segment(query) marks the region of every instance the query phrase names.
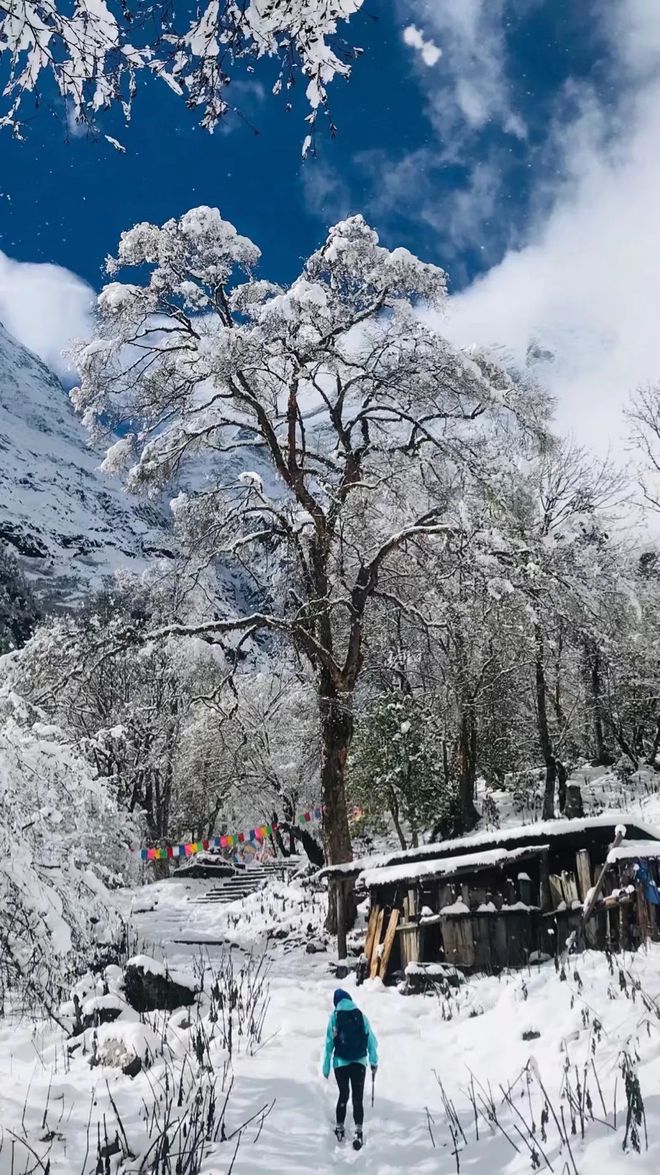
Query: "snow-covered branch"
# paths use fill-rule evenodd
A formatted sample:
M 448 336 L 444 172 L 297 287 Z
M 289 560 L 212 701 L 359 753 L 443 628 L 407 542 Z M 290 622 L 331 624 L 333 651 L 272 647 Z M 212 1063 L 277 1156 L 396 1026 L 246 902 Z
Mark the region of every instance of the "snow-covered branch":
M 129 11 L 119 0 L 4 0 L 0 5 L 0 55 L 4 55 L 9 76 L 4 92 L 7 105 L 0 124 L 19 129 L 27 98 L 57 92 L 67 103 L 76 121 L 93 123 L 101 111 L 117 104 L 128 120 L 138 82 L 144 73 L 160 79 L 189 105 L 201 111 L 201 125 L 211 131 L 232 108 L 226 97 L 226 88 L 240 65 L 265 57 L 280 61 L 280 73 L 274 92 L 292 84 L 298 71 L 306 81 L 306 94 L 311 110 L 308 120 L 312 124 L 327 100 L 327 86 L 336 75 L 347 76 L 355 53 L 341 38 L 340 29 L 361 8 L 363 0 L 211 0 L 192 17 L 184 17 L 162 0 Z

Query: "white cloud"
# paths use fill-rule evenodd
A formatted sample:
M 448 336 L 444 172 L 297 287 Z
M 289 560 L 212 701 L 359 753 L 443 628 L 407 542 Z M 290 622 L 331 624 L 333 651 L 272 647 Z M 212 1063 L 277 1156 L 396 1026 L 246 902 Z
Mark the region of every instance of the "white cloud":
M 437 63 L 442 55 L 442 50 L 430 39 L 426 39 L 421 31 L 414 25 L 408 25 L 403 32 L 403 37 L 404 43 L 413 48 L 420 54 L 422 60 L 426 66 L 431 67 Z
M 657 227 L 660 204 L 660 153 L 657 146 L 660 123 L 660 10 L 654 0 L 625 0 L 614 15 L 604 0 L 600 16 L 616 55 L 611 68 L 619 81 L 617 107 L 599 105 L 593 96 L 584 101 L 580 114 L 571 125 L 557 128 L 554 147 L 564 149 L 549 211 L 528 233 L 525 247 L 509 251 L 500 264 L 452 300 L 448 329 L 459 342 L 499 343 L 522 362 L 531 345 L 552 353 L 555 359 L 535 364 L 537 373 L 558 399 L 559 425 L 602 451 L 624 446 L 626 427 L 621 411 L 637 386 L 660 382 L 660 234 Z
M 69 270 L 53 264 L 15 261 L 0 252 L 0 320 L 11 334 L 41 358 L 64 380 L 70 379 L 72 372 L 63 354 L 72 342 L 89 334 L 94 293 L 88 284 Z
M 512 111 L 510 89 L 506 72 L 507 56 L 504 18 L 507 0 L 399 0 L 399 8 L 404 18 L 415 18 L 425 28 L 425 43 L 442 45 L 442 67 L 425 78 L 428 113 L 444 138 L 446 151 L 449 140 L 456 136 L 456 150 L 460 151 L 460 141 L 466 130 L 479 131 L 488 123 L 495 122 L 508 134 L 523 138 L 525 131 L 521 118 Z M 421 39 L 416 24 L 410 24 L 404 31 L 404 41 L 411 29 Z M 411 39 L 406 42 L 417 48 L 422 48 Z

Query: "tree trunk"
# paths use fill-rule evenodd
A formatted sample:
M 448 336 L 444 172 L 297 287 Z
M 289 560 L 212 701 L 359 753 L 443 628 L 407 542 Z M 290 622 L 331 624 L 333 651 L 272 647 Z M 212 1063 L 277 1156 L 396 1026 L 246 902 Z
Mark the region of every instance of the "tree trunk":
M 330 683 L 326 682 L 322 684 L 319 702 L 322 751 L 321 778 L 322 797 L 324 808 L 324 834 L 326 849 L 326 860 L 331 866 L 352 861 L 352 852 L 345 787 L 346 764 L 353 733 L 352 699 L 349 693 L 339 694 Z
M 322 868 L 326 862 L 325 855 L 321 846 L 312 834 L 302 827 L 285 825 L 284 829 L 291 837 L 294 842 L 299 841 L 303 848 L 310 862 L 318 868 Z
M 390 791 L 390 812 L 399 841 L 402 849 L 406 850 L 408 846 L 400 823 L 399 814 L 399 805 L 394 791 Z
M 599 649 L 592 643 L 586 643 L 588 706 L 590 715 L 591 737 L 593 748 L 593 763 L 597 766 L 611 766 L 612 758 L 606 748 L 602 707 L 601 661 Z
M 562 815 L 565 813 L 567 801 L 567 772 L 563 763 L 556 759 L 556 764 L 558 784 L 558 796 L 559 810 Z
M 320 682 L 319 709 L 322 753 L 321 772 L 322 801 L 324 806 L 324 834 L 326 863 L 330 865 L 343 864 L 352 860 L 352 850 L 346 798 L 346 765 L 353 732 L 352 697 L 349 691 L 340 693 L 329 679 L 323 675 Z M 343 889 L 343 918 L 342 934 L 354 924 L 356 908 L 352 887 L 347 884 Z M 327 930 L 331 933 L 337 933 L 337 900 L 330 900 L 326 925 Z
M 544 642 L 541 628 L 537 625 L 535 629 L 535 680 L 537 723 L 540 747 L 545 765 L 545 781 L 542 814 L 544 820 L 554 819 L 555 814 L 555 788 L 557 776 L 557 766 L 549 731 L 547 711 L 547 694 L 544 664 Z
M 469 704 L 462 709 L 459 737 L 458 756 L 458 771 L 459 799 L 461 818 L 464 831 L 469 831 L 474 825 L 479 817 L 474 804 L 476 773 L 477 730 L 473 707 Z
M 289 826 L 285 824 L 281 824 L 277 812 L 273 812 L 271 821 L 273 829 L 273 833 L 271 840 L 275 849 L 279 851 L 284 858 L 292 856 L 290 848 L 287 848 L 282 837 L 282 831 L 288 831 Z
M 656 724 L 656 731 L 652 747 L 647 760 L 647 764 L 651 766 L 655 766 L 655 762 L 659 747 L 660 747 L 660 716 L 657 717 Z

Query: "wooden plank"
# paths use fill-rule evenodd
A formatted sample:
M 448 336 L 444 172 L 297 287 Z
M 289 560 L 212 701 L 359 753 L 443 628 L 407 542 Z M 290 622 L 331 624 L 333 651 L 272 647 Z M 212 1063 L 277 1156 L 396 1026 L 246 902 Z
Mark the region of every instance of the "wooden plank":
M 378 915 L 370 959 L 370 963 L 369 974 L 370 978 L 375 978 L 378 973 L 379 961 L 378 949 L 380 942 L 384 917 L 384 909 L 380 908 Z
M 576 866 L 579 894 L 583 904 L 586 900 L 589 892 L 593 885 L 590 855 L 588 849 L 581 849 L 576 854 Z
M 474 966 L 479 971 L 488 972 L 492 971 L 491 930 L 491 924 L 498 915 L 488 914 L 484 914 L 473 917 Z
M 370 960 L 373 947 L 373 942 L 376 931 L 379 909 L 378 905 L 373 905 L 370 911 L 364 948 L 364 954 L 367 960 Z
M 460 967 L 473 967 L 475 960 L 475 952 L 471 918 L 467 915 L 457 916 L 444 916 L 442 923 L 442 930 L 446 961 Z
M 421 957 L 421 929 L 417 923 L 411 923 L 403 924 L 399 923 L 397 931 L 401 957 L 401 963 L 404 970 L 408 963 L 413 962 L 419 962 Z
M 564 899 L 568 907 L 572 908 L 573 903 L 579 901 L 578 889 L 575 874 L 567 871 L 562 871 L 561 879 L 564 895 Z
M 400 916 L 400 909 L 394 909 L 391 913 L 387 929 L 382 954 L 379 962 L 378 974 L 383 980 L 386 975 L 395 935 Z
M 548 880 L 551 900 L 553 908 L 556 910 L 561 903 L 565 902 L 561 876 L 550 874 Z
M 492 963 L 494 971 L 499 971 L 505 969 L 508 965 L 508 945 L 507 920 L 512 915 L 501 914 L 498 916 L 493 917 L 493 924 L 491 929 L 492 953 Z

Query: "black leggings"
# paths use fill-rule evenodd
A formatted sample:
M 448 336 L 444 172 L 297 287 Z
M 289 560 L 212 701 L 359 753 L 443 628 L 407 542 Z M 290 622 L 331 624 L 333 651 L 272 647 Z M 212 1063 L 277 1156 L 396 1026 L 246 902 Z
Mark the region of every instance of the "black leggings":
M 351 1063 L 334 1069 L 335 1078 L 339 1089 L 339 1096 L 336 1111 L 337 1125 L 344 1125 L 349 1095 L 349 1085 L 351 1090 L 354 1125 L 361 1128 L 364 1119 L 363 1100 L 366 1072 L 366 1066 L 358 1062 Z

